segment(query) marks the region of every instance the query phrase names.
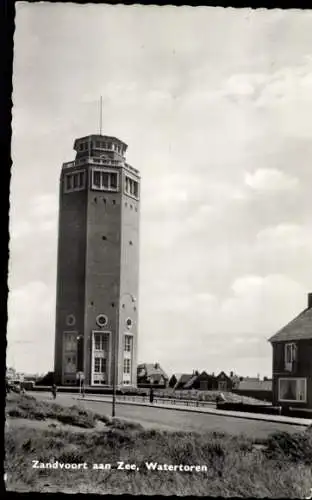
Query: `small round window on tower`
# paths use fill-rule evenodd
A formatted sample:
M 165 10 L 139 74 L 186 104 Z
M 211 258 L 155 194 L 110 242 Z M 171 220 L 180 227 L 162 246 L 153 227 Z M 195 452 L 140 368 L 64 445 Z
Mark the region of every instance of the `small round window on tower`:
M 106 325 L 108 321 L 108 320 L 107 316 L 103 314 L 99 314 L 96 318 L 96 322 L 99 327 L 102 327 Z
M 74 315 L 73 314 L 69 314 L 68 316 L 67 314 L 66 320 L 66 324 L 67 326 L 71 326 L 75 325 L 76 321 L 76 319 Z
M 132 326 L 132 322 L 131 318 L 127 318 L 126 323 L 128 329 L 130 329 Z

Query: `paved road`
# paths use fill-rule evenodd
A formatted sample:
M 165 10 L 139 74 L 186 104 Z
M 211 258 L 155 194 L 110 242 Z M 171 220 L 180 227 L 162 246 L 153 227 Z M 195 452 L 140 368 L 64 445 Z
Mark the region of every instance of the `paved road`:
M 271 433 L 277 431 L 286 431 L 290 433 L 298 432 L 302 432 L 303 428 L 300 426 L 261 421 L 248 420 L 244 418 L 202 414 L 185 411 L 170 410 L 159 408 L 137 406 L 118 403 L 116 407 L 116 416 L 127 420 L 136 421 L 148 427 L 154 426 L 158 428 L 189 431 L 203 432 L 212 431 L 225 432 L 233 434 L 239 434 L 244 433 L 251 437 L 266 437 Z M 81 405 L 87 409 L 95 411 L 102 414 L 111 415 L 111 402 L 80 401 L 82 400 L 77 401 L 77 394 L 58 393 L 56 401 L 60 404 L 68 406 L 75 404 Z M 51 394 L 39 392 L 33 394 L 40 400 L 51 400 Z

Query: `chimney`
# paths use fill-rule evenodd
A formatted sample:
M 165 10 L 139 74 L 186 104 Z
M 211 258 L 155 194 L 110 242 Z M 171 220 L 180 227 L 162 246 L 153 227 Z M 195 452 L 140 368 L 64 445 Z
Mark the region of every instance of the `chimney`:
M 312 306 L 312 293 L 310 293 L 312 292 L 308 293 L 308 308 L 309 310 Z

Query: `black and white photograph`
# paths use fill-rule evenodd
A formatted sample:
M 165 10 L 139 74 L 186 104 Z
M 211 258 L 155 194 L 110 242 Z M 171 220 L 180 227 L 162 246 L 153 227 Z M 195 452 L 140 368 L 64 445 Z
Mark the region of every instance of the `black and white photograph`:
M 20 1 L 15 4 L 9 230 L 8 315 L 7 327 L 4 478 L 7 492 L 262 498 L 312 498 L 312 10 L 283 9 L 56 3 Z

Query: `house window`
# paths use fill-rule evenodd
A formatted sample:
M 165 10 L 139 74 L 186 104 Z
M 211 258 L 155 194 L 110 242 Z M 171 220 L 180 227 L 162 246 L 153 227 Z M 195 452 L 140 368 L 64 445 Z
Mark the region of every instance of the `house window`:
M 125 187 L 124 185 L 125 194 L 127 194 L 129 196 L 133 197 L 138 200 L 139 198 L 139 185 L 138 181 L 135 180 L 130 177 L 126 176 L 125 179 Z
M 131 352 L 132 344 L 132 336 L 128 335 L 125 335 L 124 340 L 124 351 L 127 352 Z
M 285 344 L 285 370 L 290 371 L 292 371 L 293 365 L 297 358 L 297 347 L 295 343 L 287 343 L 289 344 Z
M 92 170 L 91 185 L 92 190 L 108 191 L 118 192 L 119 183 L 118 172 L 108 171 L 94 168 Z
M 80 172 L 75 172 L 69 173 L 64 176 L 64 192 L 66 193 L 83 190 L 85 189 L 86 185 L 85 179 L 86 179 L 85 171 L 78 171 Z
M 124 374 L 130 374 L 131 372 L 131 360 L 129 358 L 125 358 L 124 360 L 124 364 L 123 368 L 124 368 L 123 370 Z
M 218 390 L 221 391 L 226 391 L 227 389 L 227 385 L 226 381 L 219 381 L 218 384 Z
M 306 391 L 307 384 L 305 378 L 280 378 L 278 388 L 278 398 L 280 402 L 306 402 L 306 396 L 307 398 Z

